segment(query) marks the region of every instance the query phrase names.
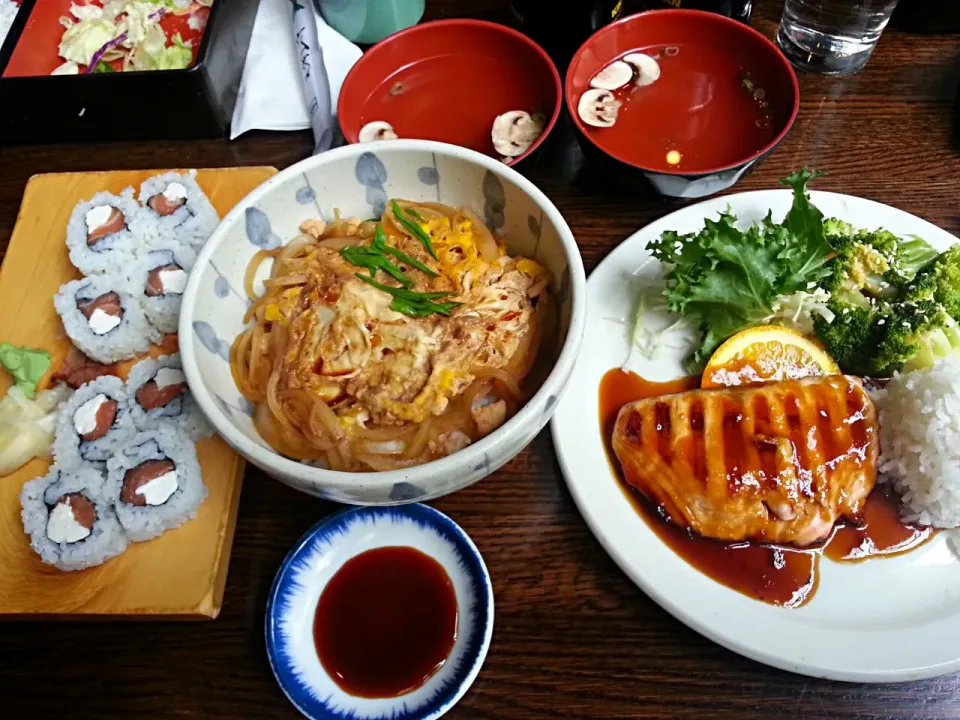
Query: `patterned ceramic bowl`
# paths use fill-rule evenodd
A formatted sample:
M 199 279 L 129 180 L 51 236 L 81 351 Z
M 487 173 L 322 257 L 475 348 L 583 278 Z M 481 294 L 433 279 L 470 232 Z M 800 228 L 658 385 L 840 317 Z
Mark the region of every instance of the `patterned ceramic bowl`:
M 400 508 L 357 508 L 340 513 L 316 525 L 297 543 L 278 571 L 268 601 L 266 613 L 266 647 L 271 666 L 283 691 L 300 712 L 312 720 L 362 720 L 366 718 L 391 718 L 395 720 L 435 720 L 450 710 L 469 689 L 484 662 L 491 641 L 494 617 L 494 600 L 490 578 L 478 550 L 466 534 L 448 517 L 425 505 L 413 504 Z M 437 561 L 444 568 L 454 588 L 457 605 L 457 636 L 446 662 L 420 687 L 393 698 L 370 699 L 348 694 L 331 678 L 318 658 L 313 631 L 314 614 L 322 591 L 344 563 L 365 551 L 388 546 L 411 546 Z
M 548 422 L 571 373 L 582 338 L 585 309 L 585 274 L 575 239 L 556 207 L 540 190 L 514 170 L 477 152 L 449 145 L 419 140 L 400 140 L 340 148 L 302 161 L 273 177 L 239 203 L 221 223 L 200 254 L 184 294 L 180 320 L 180 349 L 190 389 L 219 433 L 249 461 L 285 483 L 312 495 L 352 504 L 393 504 L 431 499 L 460 489 L 490 474 L 520 452 Z M 248 305 L 243 288 L 244 271 L 256 251 L 276 247 L 299 234 L 298 225 L 308 218 L 332 218 L 335 207 L 344 216 L 367 217 L 380 214 L 389 197 L 471 206 L 489 226 L 505 237 L 512 253 L 534 258 L 553 274 L 552 294 L 560 303 L 557 336 L 545 339 L 541 351 L 556 357 L 553 369 L 537 393 L 499 429 L 457 453 L 423 465 L 389 472 L 345 473 L 316 468 L 280 456 L 263 441 L 253 425 L 250 406 L 238 392 L 228 368 L 230 344 L 244 326 L 243 317 Z

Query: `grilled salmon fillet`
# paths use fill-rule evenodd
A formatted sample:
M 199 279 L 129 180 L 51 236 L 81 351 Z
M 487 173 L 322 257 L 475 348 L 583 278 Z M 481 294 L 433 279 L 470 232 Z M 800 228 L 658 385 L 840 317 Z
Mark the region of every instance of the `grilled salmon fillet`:
M 879 441 L 876 410 L 859 379 L 838 375 L 767 384 L 745 389 L 696 390 L 633 402 L 620 409 L 611 443 L 629 484 L 663 509 L 673 522 L 701 535 L 727 541 L 756 541 L 805 546 L 826 538 L 839 517 L 856 518 L 875 483 Z

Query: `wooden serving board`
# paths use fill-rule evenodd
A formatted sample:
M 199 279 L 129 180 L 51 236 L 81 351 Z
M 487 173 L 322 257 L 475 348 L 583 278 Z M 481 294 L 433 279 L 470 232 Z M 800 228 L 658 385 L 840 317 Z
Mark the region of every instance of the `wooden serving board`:
M 19 495 L 23 482 L 46 473 L 49 463 L 35 459 L 9 477 L 0 477 L 0 617 L 31 616 L 121 616 L 131 618 L 213 619 L 220 611 L 238 508 L 244 462 L 221 438 L 215 437 L 197 444 L 198 455 L 209 493 L 196 518 L 148 543 L 132 543 L 126 552 L 101 566 L 77 572 L 63 572 L 42 563 L 32 551 L 21 523 Z M 69 262 L 64 232 L 74 204 L 103 190 L 117 193 L 165 170 L 37 175 L 29 180 L 12 237 L 0 271 L 0 341 L 46 349 L 52 355 L 52 368 L 57 368 L 71 346 L 54 309 L 51 299 L 61 285 L 81 275 Z M 196 178 L 222 217 L 243 197 L 278 171 L 272 167 L 200 170 Z M 11 381 L 6 372 L 0 370 L 0 395 L 4 394 Z

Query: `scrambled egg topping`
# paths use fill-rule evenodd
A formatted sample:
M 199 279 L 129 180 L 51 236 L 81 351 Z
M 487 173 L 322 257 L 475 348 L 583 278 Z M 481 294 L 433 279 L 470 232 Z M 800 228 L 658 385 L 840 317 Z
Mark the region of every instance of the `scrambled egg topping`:
M 530 259 L 509 257 L 501 242 L 496 242 L 496 259 L 485 260 L 477 241 L 482 241 L 470 219 L 459 215 L 454 218 L 430 216 L 419 225 L 430 235 L 437 257 L 433 259 L 418 240 L 405 234 L 388 234 L 387 243 L 435 270 L 437 277 L 403 266 L 416 292 L 451 292 L 449 299 L 462 303 L 447 316 L 437 313 L 417 319 L 391 310 L 392 296 L 356 278 L 357 272 L 367 272 L 347 262 L 335 249 L 320 247 L 313 251 L 308 283 L 284 291 L 279 302 L 265 307 L 265 319 L 282 324 L 291 336 L 284 362 L 289 386 L 316 393 L 332 406 L 346 432 L 353 425 L 417 422 L 441 413 L 473 380 L 477 368 L 504 368 L 514 356 L 525 334 L 536 331 L 532 322 L 538 295 L 549 279 L 546 269 Z M 379 272 L 378 282 L 396 286 L 395 282 Z

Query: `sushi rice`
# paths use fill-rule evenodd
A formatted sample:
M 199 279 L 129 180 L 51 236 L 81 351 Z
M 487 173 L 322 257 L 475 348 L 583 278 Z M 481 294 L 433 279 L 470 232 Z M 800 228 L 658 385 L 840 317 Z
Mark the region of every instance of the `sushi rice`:
M 168 240 L 162 240 L 152 249 L 134 261 L 128 277 L 128 286 L 141 307 L 148 321 L 159 331 L 164 334 L 177 332 L 182 296 L 182 289 L 160 295 L 152 296 L 145 294 L 149 275 L 155 269 L 169 265 L 177 265 L 186 273 L 190 272 L 196 259 L 196 253 L 191 247 Z
M 219 223 L 220 218 L 209 199 L 195 180 L 196 170 L 191 170 L 187 175 L 171 172 L 150 178 L 142 184 L 139 194 L 139 201 L 143 208 L 159 226 L 162 236 L 166 239 L 191 246 L 198 250 L 204 245 Z M 171 215 L 162 216 L 149 208 L 148 203 L 154 196 L 163 194 L 173 182 L 180 185 L 186 190 L 186 202 Z
M 193 441 L 210 437 L 215 433 L 188 389 L 165 406 L 146 410 L 138 402 L 137 393 L 145 384 L 153 380 L 160 369 L 165 368 L 182 371 L 182 365 L 179 353 L 168 356 L 162 356 L 156 360 L 146 359 L 134 366 L 129 373 L 125 388 L 125 394 L 129 399 L 133 420 L 139 430 L 146 431 L 155 428 L 158 422 L 164 421 L 173 423 Z
M 123 381 L 113 376 L 103 376 L 78 388 L 71 399 L 61 407 L 57 419 L 53 449 L 54 462 L 63 470 L 74 470 L 86 466 L 105 467 L 106 462 L 116 450 L 130 441 L 137 431 L 128 396 L 124 389 Z M 85 441 L 80 438 L 75 425 L 75 415 L 80 407 L 100 394 L 119 403 L 114 422 L 107 434 L 97 440 Z
M 129 541 L 148 541 L 194 517 L 207 494 L 193 441 L 213 436 L 213 430 L 187 389 L 163 406 L 145 410 L 136 399 L 136 393 L 162 370 L 183 371 L 179 354 L 140 362 L 129 371 L 127 381 L 106 374 L 83 386 L 59 409 L 53 447 L 54 464 L 47 475 L 25 483 L 21 493 L 21 518 L 33 549 L 43 561 L 65 571 L 95 566 L 125 551 Z M 196 170 L 184 175 L 169 173 L 146 180 L 140 189 L 141 207 L 130 187 L 118 195 L 102 192 L 74 207 L 67 229 L 66 242 L 71 261 L 86 277 L 62 285 L 53 303 L 74 346 L 99 363 L 111 364 L 144 354 L 166 334 L 177 331 L 182 292 L 183 275 L 160 276 L 161 295 L 147 295 L 151 270 L 174 264 L 189 274 L 196 260 L 196 249 L 201 248 L 220 220 L 215 210 L 195 180 Z M 122 500 L 127 472 L 150 460 L 170 460 L 176 473 L 164 473 L 164 489 L 145 490 L 152 481 L 133 486 L 134 497 L 158 503 L 139 505 Z M 123 214 L 125 227 L 88 246 L 87 212 L 106 204 Z M 88 405 L 85 417 L 76 417 L 80 408 L 100 396 L 117 402 L 113 423 L 102 437 L 88 441 L 81 439 L 77 423 L 103 422 L 98 404 Z M 176 181 L 187 192 L 184 205 L 168 215 L 160 215 L 145 203 Z M 90 319 L 77 307 L 77 303 L 98 302 L 85 308 Z
M 104 476 L 102 472 L 90 467 L 82 467 L 70 473 L 55 466 L 45 476 L 26 482 L 21 491 L 21 517 L 25 532 L 30 536 L 32 549 L 38 554 L 43 562 L 65 571 L 79 570 L 101 564 L 106 560 L 120 554 L 126 549 L 128 541 L 121 528 L 114 510 L 103 494 Z M 75 493 L 80 494 L 93 503 L 96 511 L 96 519 L 89 536 L 74 542 L 54 542 L 48 534 L 52 514 L 60 496 Z
M 203 480 L 194 445 L 185 434 L 169 422 L 160 422 L 154 430 L 139 433 L 108 461 L 104 496 L 114 506 L 120 523 L 129 539 L 136 542 L 151 540 L 193 518 L 208 492 Z M 177 488 L 163 504 L 138 506 L 122 501 L 121 496 L 127 472 L 149 460 L 171 460 L 175 464 Z
M 72 212 L 67 226 L 66 241 L 71 263 L 86 275 L 97 275 L 116 271 L 128 265 L 149 243 L 154 242 L 159 238 L 160 230 L 156 218 L 135 201 L 133 188 L 128 188 L 119 195 L 103 192 L 98 193 L 89 200 L 79 202 Z M 94 208 L 107 205 L 115 208 L 123 214 L 126 227 L 99 240 L 92 247 L 87 244 L 88 231 L 86 223 L 87 213 Z
M 73 281 L 62 286 L 54 298 L 54 305 L 61 318 L 65 330 L 75 346 L 89 357 L 101 363 L 109 364 L 131 358 L 148 350 L 151 344 L 162 340 L 162 333 L 150 325 L 140 306 L 130 293 L 127 279 L 114 275 L 104 276 L 92 276 Z M 102 296 L 113 291 L 119 296 L 123 314 L 119 324 L 105 333 L 97 334 L 91 328 L 87 319 L 77 306 L 77 301 L 89 301 Z

